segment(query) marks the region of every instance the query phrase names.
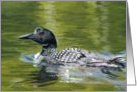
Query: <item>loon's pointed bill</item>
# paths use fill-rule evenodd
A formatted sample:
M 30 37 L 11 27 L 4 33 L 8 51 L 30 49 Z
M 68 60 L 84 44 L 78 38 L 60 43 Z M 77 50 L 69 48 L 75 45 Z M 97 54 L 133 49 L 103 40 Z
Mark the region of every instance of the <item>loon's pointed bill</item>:
M 26 34 L 18 37 L 20 39 L 34 39 L 35 38 L 35 34 L 31 33 L 30 34 Z

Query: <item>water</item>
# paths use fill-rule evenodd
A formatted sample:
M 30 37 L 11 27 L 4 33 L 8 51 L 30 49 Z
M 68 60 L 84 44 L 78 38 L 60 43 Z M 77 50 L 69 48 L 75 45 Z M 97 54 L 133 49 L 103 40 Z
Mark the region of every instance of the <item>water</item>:
M 42 75 L 43 76 L 45 77 L 43 73 L 46 73 L 46 76 L 49 75 L 47 73 L 51 73 L 55 76 L 59 78 L 59 82 L 71 83 L 75 83 L 90 84 L 103 84 L 104 82 L 105 81 L 110 82 L 110 83 L 115 85 L 115 87 L 120 88 L 118 89 L 123 88 L 124 88 L 124 87 L 126 83 L 126 82 L 120 79 L 117 78 L 123 78 L 125 77 L 126 69 L 123 68 L 122 71 L 119 71 L 109 68 L 109 72 L 111 73 L 106 73 L 102 71 L 103 67 L 82 67 L 81 65 L 81 67 L 76 64 L 75 65 L 73 64 L 70 65 L 66 64 L 65 66 L 57 65 L 48 65 L 46 68 L 45 67 L 43 72 Z M 99 57 L 108 59 L 118 57 L 123 57 L 123 59 L 126 58 L 126 53 L 124 52 L 122 52 L 116 55 L 112 55 L 114 54 L 107 52 L 103 52 L 100 54 L 96 53 Z M 24 62 L 34 64 L 35 60 L 35 56 L 34 55 L 36 54 L 31 54 L 29 55 L 21 55 L 20 60 Z M 91 80 L 89 79 L 95 79 L 95 81 Z M 50 75 L 48 76 L 52 77 L 54 76 L 50 76 Z M 42 80 L 44 80 L 43 78 Z
M 38 26 L 42 26 L 49 29 L 55 33 L 58 43 L 58 51 L 67 47 L 76 47 L 85 49 L 90 51 L 103 52 L 104 54 L 104 51 L 116 54 L 122 51 L 125 51 L 126 47 L 126 2 L 112 2 L 114 1 L 109 2 L 85 1 L 81 1 L 77 2 L 75 1 L 71 2 L 65 1 L 64 2 L 60 1 L 45 1 L 47 2 L 41 1 L 37 2 L 33 1 L 32 2 L 22 1 L 18 2 L 14 1 L 10 2 L 11 1 L 5 1 L 7 2 L 2 1 L 1 15 L 2 19 L 2 29 L 1 33 L 2 43 L 1 54 L 2 52 L 1 58 L 2 56 L 1 63 L 2 70 L 1 77 L 2 91 L 29 91 L 33 90 L 38 91 L 61 90 L 72 91 L 70 90 L 77 91 L 79 90 L 84 91 L 94 91 L 94 90 L 98 91 L 103 90 L 103 91 L 112 90 L 126 90 L 126 72 L 118 73 L 121 77 L 113 78 L 103 78 L 104 80 L 99 79 L 97 76 L 101 77 L 99 76 L 105 77 L 97 70 L 95 70 L 97 74 L 94 78 L 88 78 L 92 83 L 88 83 L 60 82 L 60 79 L 54 78 L 53 79 L 48 77 L 45 81 L 34 81 L 38 79 L 39 72 L 39 68 L 33 68 L 32 64 L 21 62 L 20 57 L 22 53 L 25 54 L 36 53 L 40 51 L 41 47 L 36 43 L 31 41 L 21 40 L 17 39 L 20 35 L 33 32 L 34 28 Z

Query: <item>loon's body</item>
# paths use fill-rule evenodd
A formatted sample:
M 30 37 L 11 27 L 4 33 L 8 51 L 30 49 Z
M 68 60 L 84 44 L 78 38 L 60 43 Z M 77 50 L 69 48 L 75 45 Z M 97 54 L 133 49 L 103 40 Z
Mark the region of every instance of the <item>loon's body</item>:
M 46 65 L 48 66 L 49 64 L 51 65 L 55 65 L 70 66 L 76 66 L 91 67 L 125 67 L 117 64 L 116 63 L 116 62 L 111 63 L 110 64 L 111 60 L 110 58 L 106 58 L 100 57 L 97 53 L 95 54 L 96 53 L 91 53 L 86 50 L 81 49 L 77 48 L 66 48 L 60 51 L 55 50 L 57 49 L 48 49 L 47 51 L 47 49 L 44 51 L 42 60 L 40 60 L 41 61 L 43 60 L 45 62 L 40 63 L 39 61 L 35 64 L 40 66 L 43 65 L 47 66 Z M 38 55 L 34 58 L 37 58 L 39 56 L 39 52 Z M 116 57 L 119 58 L 120 61 L 120 57 Z
M 41 27 L 37 27 L 34 32 L 35 33 L 25 35 L 18 37 L 21 39 L 30 39 L 42 45 L 42 51 L 38 54 L 35 57 L 35 66 L 45 66 L 45 67 L 49 65 L 54 65 L 69 66 L 73 66 L 92 67 L 104 67 L 121 68 L 125 68 L 125 63 L 122 57 L 108 58 L 101 57 L 97 54 L 91 53 L 86 50 L 77 48 L 67 48 L 60 51 L 57 51 L 57 44 L 56 39 L 53 33 L 47 29 L 45 29 Z

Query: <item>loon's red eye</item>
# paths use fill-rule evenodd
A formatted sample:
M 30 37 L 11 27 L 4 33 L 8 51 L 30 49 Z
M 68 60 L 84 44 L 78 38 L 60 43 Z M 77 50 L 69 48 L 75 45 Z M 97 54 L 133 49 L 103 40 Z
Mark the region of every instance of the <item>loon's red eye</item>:
M 44 32 L 40 32 L 39 35 L 39 36 L 43 36 L 45 33 Z

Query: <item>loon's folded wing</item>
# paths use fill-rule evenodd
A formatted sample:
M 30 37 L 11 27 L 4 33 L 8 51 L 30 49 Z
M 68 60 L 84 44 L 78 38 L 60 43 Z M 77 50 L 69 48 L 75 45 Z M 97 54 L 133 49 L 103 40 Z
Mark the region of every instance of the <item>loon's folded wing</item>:
M 74 62 L 81 59 L 81 58 L 86 57 L 85 54 L 83 54 L 81 49 L 75 48 L 67 48 L 63 50 L 59 52 L 58 51 L 58 55 L 57 53 L 55 58 L 59 61 L 64 62 Z

